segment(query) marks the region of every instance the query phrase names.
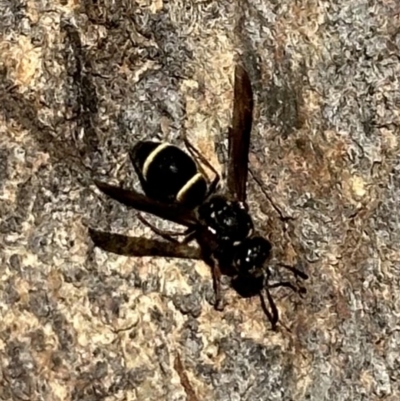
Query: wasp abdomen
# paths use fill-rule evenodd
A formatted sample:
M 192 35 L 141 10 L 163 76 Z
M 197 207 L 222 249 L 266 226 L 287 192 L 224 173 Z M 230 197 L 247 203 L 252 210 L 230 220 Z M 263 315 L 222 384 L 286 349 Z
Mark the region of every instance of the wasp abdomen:
M 133 164 L 140 178 L 143 189 L 147 196 L 160 201 L 167 202 L 179 202 L 189 206 L 200 204 L 203 200 L 207 190 L 207 184 L 205 178 L 198 171 L 197 166 L 190 156 L 177 147 L 168 143 L 164 143 L 147 141 L 140 141 L 132 150 L 130 155 Z

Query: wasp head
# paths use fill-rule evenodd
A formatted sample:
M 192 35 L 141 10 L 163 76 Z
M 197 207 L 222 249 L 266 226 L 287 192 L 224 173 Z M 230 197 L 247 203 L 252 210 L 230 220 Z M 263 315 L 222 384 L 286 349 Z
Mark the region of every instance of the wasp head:
M 250 276 L 257 277 L 264 274 L 264 267 L 265 261 L 271 256 L 271 243 L 266 239 L 259 236 L 254 236 L 244 240 L 240 244 L 235 247 L 234 258 L 233 263 L 237 270 L 239 276 Z

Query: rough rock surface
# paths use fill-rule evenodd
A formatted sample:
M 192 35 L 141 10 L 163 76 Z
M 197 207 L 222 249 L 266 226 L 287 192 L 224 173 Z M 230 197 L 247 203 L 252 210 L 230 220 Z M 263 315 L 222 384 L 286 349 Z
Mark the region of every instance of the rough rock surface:
M 399 199 L 400 11 L 398 1 L 336 0 L 264 1 L 62 0 L 1 0 L 0 9 L 0 400 L 219 400 L 313 400 L 398 400 L 400 395 Z M 251 75 L 256 103 L 250 165 L 264 185 L 260 187 L 250 178 L 248 188 L 251 210 L 259 230 L 269 236 L 275 245 L 274 262 L 302 263 L 310 276 L 304 300 L 282 288 L 274 292 L 283 324 L 273 333 L 257 299 L 242 299 L 224 282 L 226 309 L 222 312 L 214 311 L 210 269 L 202 262 L 156 258 L 128 258 L 94 248 L 88 235 L 88 226 L 129 235 L 155 236 L 137 220 L 136 213 L 101 195 L 91 181 L 94 177 L 127 186 L 138 186 L 127 153 L 136 140 L 155 138 L 179 143 L 182 130 L 222 173 L 232 106 L 233 69 L 237 61 L 243 63 Z M 167 223 L 152 219 L 161 228 Z M 181 354 L 182 367 L 175 358 Z

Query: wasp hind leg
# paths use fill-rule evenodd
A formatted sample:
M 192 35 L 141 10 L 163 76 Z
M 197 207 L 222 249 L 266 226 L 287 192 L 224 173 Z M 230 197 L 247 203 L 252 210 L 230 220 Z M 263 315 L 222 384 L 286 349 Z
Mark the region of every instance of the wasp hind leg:
M 185 237 L 184 243 L 187 243 L 191 241 L 185 239 L 191 236 L 189 235 L 192 234 L 193 230 L 189 228 L 182 232 L 173 231 L 165 230 L 161 230 L 151 223 L 146 219 L 139 213 L 138 215 L 138 219 L 145 225 L 150 228 L 153 232 L 165 239 L 171 242 L 178 244 L 182 243 L 174 237 L 183 236 Z
M 268 308 L 261 290 L 259 294 L 261 302 L 261 305 L 264 312 L 271 324 L 272 331 L 276 331 L 278 320 L 279 322 L 279 313 L 275 303 L 271 295 L 268 287 L 265 287 L 264 290 L 267 296 L 267 298 L 270 309 Z
M 214 263 L 212 267 L 212 273 L 214 292 L 215 296 L 214 307 L 217 310 L 221 311 L 224 309 L 222 296 L 221 283 L 221 271 L 219 265 Z

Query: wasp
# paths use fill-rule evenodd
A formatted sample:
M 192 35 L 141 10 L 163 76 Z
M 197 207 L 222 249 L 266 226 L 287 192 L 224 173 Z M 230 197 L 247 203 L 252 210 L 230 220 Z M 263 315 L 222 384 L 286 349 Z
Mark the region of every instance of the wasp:
M 141 212 L 149 213 L 185 227 L 185 231 L 179 233 L 160 230 L 148 222 L 139 214 L 140 220 L 152 228 L 154 232 L 169 241 L 154 240 L 140 237 L 127 237 L 115 234 L 106 233 L 90 229 L 90 234 L 94 244 L 104 249 L 115 253 L 133 256 L 159 256 L 194 259 L 202 259 L 211 267 L 215 293 L 215 308 L 221 309 L 222 300 L 221 289 L 221 275 L 231 276 L 232 287 L 241 295 L 246 297 L 258 294 L 261 298 L 262 306 L 274 330 L 279 320 L 279 313 L 269 289 L 284 286 L 300 293 L 304 293 L 306 288 L 287 282 L 270 283 L 271 272 L 268 263 L 272 253 L 272 245 L 268 239 L 256 232 L 246 201 L 246 191 L 248 172 L 248 159 L 253 113 L 253 93 L 249 76 L 244 68 L 237 64 L 235 68 L 234 95 L 232 124 L 229 130 L 229 137 L 226 185 L 222 187 L 220 176 L 206 158 L 184 136 L 183 140 L 188 152 L 172 144 L 154 141 L 139 141 L 130 152 L 130 159 L 137 174 L 144 193 L 113 186 L 103 182 L 95 181 L 96 186 L 105 194 L 125 205 Z M 292 271 L 298 281 L 309 277 L 294 266 L 280 265 Z M 214 178 L 210 181 L 205 172 L 205 166 L 214 173 Z M 199 248 L 190 247 L 189 243 L 194 240 L 198 242 Z M 175 237 L 183 234 L 183 241 L 178 241 Z M 265 292 L 269 307 L 265 301 L 263 293 Z

